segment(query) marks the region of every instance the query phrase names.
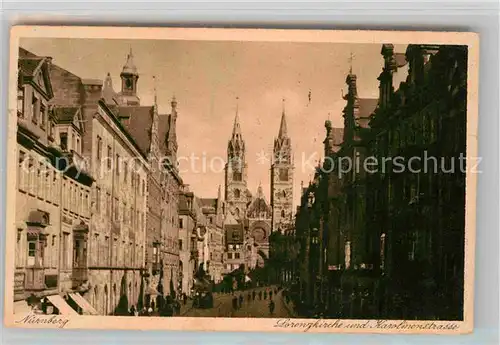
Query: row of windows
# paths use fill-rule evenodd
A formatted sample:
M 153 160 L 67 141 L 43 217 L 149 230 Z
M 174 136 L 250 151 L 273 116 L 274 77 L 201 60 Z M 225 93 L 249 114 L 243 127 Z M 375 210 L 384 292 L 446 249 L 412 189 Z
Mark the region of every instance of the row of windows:
M 240 259 L 240 253 L 238 252 L 234 253 L 228 252 L 227 254 L 227 258 L 229 259 L 233 259 L 233 253 L 234 255 L 234 259 Z
M 19 151 L 19 156 L 17 172 L 17 179 L 18 189 L 24 192 L 27 192 L 49 202 L 59 204 L 59 189 L 60 173 L 52 168 L 50 165 L 37 161 L 34 157 L 30 156 L 24 151 Z
M 121 222 L 125 225 L 128 225 L 132 227 L 140 228 L 144 226 L 145 218 L 145 214 L 131 205 L 129 206 L 124 202 L 120 202 L 118 198 L 112 198 L 110 192 L 103 193 L 100 187 L 95 187 L 94 207 L 97 214 L 112 217 L 115 222 Z M 113 215 L 111 212 L 113 208 Z
M 235 270 L 239 268 L 239 264 L 226 264 L 226 270 L 231 271 Z
M 106 157 L 103 153 L 103 140 L 101 136 L 97 135 L 95 144 L 96 150 L 96 156 L 97 166 L 100 166 L 104 159 L 106 162 L 107 169 L 113 169 L 116 176 L 121 182 L 131 186 L 134 189 L 142 196 L 146 195 L 147 189 L 146 181 L 140 177 L 133 164 L 130 164 L 117 153 L 113 156 L 113 150 L 111 145 L 107 145 Z
M 78 214 L 84 215 L 88 217 L 90 208 L 89 205 L 89 192 L 85 189 L 80 186 L 74 181 L 67 179 L 63 179 L 63 196 L 62 203 L 63 207 L 73 213 Z
M 59 204 L 60 192 L 59 184 L 62 176 L 60 172 L 54 169 L 48 164 L 39 161 L 20 149 L 17 172 L 17 183 L 19 191 L 27 192 L 39 198 L 55 204 Z M 77 183 L 67 179 L 63 179 L 62 198 L 61 202 L 65 208 L 77 214 L 88 216 L 89 212 L 89 192 Z
M 98 234 L 94 234 L 92 239 L 91 248 L 92 255 L 90 259 L 90 266 L 97 266 L 140 267 L 142 263 L 142 258 L 143 246 L 139 246 L 137 243 L 122 241 L 121 242 L 115 238 L 113 242 L 112 253 L 110 253 L 110 236 L 101 236 Z

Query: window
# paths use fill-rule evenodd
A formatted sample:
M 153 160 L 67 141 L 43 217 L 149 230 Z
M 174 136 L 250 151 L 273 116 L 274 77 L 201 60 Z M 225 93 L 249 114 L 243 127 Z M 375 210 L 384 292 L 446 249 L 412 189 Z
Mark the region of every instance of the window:
M 28 259 L 27 266 L 29 266 L 31 267 L 35 265 L 36 249 L 36 241 L 28 241 Z
M 234 171 L 233 174 L 233 181 L 242 181 L 242 173 L 237 171 Z
M 33 96 L 32 101 L 31 110 L 32 122 L 35 124 L 39 123 L 38 122 L 38 100 L 37 98 Z
M 124 165 L 123 170 L 124 170 L 123 179 L 124 182 L 127 183 L 128 171 L 128 166 L 127 162 L 124 162 L 123 167 Z
M 81 153 L 80 144 L 80 138 L 78 137 L 76 137 L 76 144 L 74 150 L 75 151 L 78 153 Z
M 180 229 L 184 228 L 183 219 L 181 218 L 179 218 L 179 228 L 182 228 Z
M 153 244 L 153 263 L 157 263 L 156 264 L 160 262 L 159 257 L 159 244 Z
M 281 213 L 281 218 L 285 218 L 285 210 L 282 210 Z
M 232 253 L 227 253 L 227 255 L 228 259 L 232 259 L 232 255 L 233 257 Z
M 178 246 L 180 251 L 184 250 L 183 249 L 183 243 L 182 239 L 179 239 L 178 242 Z
M 120 173 L 120 157 L 117 153 L 116 155 L 115 166 L 116 176 L 119 177 Z
M 289 178 L 288 169 L 284 168 L 280 168 L 279 171 L 279 175 L 280 181 L 288 181 Z
M 111 146 L 108 145 L 107 150 L 107 168 L 110 169 L 111 169 L 112 157 L 112 150 Z
M 17 111 L 18 117 L 23 118 L 24 118 L 24 88 L 20 87 L 22 88 L 18 88 L 17 99 Z
M 26 173 L 25 175 L 25 167 L 24 162 L 26 158 L 26 156 L 25 152 L 21 151 L 19 151 L 18 167 L 17 180 L 18 188 L 22 190 L 24 190 L 26 186 L 25 185 L 26 181 L 25 180 Z
M 106 200 L 105 198 L 106 206 L 106 215 L 109 216 L 111 215 L 111 201 L 112 201 L 110 193 L 106 193 Z
M 96 143 L 96 157 L 98 161 L 99 164 L 102 157 L 102 138 L 99 136 L 97 136 Z
M 235 259 L 240 259 L 240 253 L 236 252 L 238 253 L 235 253 Z
M 96 197 L 95 208 L 97 213 L 100 213 L 101 207 L 101 189 L 98 187 L 96 187 Z
M 238 199 L 239 197 L 240 199 L 240 191 L 239 189 L 235 189 L 234 192 L 234 197 Z
M 63 151 L 67 151 L 68 149 L 68 137 L 67 133 L 63 132 L 61 133 L 60 134 L 60 146 Z
M 46 108 L 44 104 L 41 104 L 40 107 L 40 128 L 44 130 L 45 132 L 46 118 L 46 111 L 45 113 Z

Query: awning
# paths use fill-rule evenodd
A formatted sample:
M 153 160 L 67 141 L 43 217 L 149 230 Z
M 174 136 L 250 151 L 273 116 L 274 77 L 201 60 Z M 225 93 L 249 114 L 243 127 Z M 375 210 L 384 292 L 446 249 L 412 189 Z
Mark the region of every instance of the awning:
M 84 297 L 77 293 L 69 293 L 69 295 L 78 305 L 83 311 L 84 316 L 85 315 L 99 315 L 99 314 L 95 309 Z
M 14 314 L 28 314 L 30 313 L 32 308 L 31 308 L 25 300 L 20 300 L 22 301 L 15 301 L 14 304 Z
M 60 314 L 63 315 L 73 315 L 77 316 L 78 314 L 77 312 L 72 309 L 60 295 L 51 295 L 45 297 L 58 309 Z

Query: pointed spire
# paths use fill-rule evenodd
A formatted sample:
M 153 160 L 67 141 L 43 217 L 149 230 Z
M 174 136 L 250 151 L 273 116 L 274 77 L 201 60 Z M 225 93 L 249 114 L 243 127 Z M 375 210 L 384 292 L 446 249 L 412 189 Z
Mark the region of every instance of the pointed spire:
M 239 112 L 238 103 L 239 97 L 236 97 L 236 111 L 233 128 L 232 136 L 235 137 L 236 135 L 240 135 L 241 137 L 241 130 L 239 116 Z
M 123 67 L 122 74 L 131 74 L 138 75 L 137 69 L 134 63 L 133 58 L 132 48 L 130 48 L 130 51 L 128 55 L 127 54 L 127 59 L 125 64 Z
M 153 87 L 154 89 L 153 88 L 154 96 L 154 105 L 157 106 L 157 80 L 155 75 L 153 75 L 153 85 L 154 83 Z
M 262 185 L 260 180 L 257 192 L 257 197 L 259 198 L 263 198 L 263 190 Z
M 350 66 L 349 73 L 350 74 L 352 74 L 352 69 L 353 61 L 355 56 L 351 51 L 349 58 L 348 58 Z
M 177 102 L 175 94 L 174 93 L 171 101 L 171 106 L 173 110 L 175 110 L 177 106 Z
M 283 138 L 287 137 L 287 129 L 285 111 L 285 99 L 283 99 L 282 114 L 280 127 L 279 131 L 278 138 Z

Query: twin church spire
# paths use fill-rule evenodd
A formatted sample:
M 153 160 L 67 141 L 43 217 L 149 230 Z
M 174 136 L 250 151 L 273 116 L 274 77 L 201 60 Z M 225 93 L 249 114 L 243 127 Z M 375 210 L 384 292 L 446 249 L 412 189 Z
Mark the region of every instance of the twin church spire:
M 293 206 L 292 202 L 293 194 L 293 164 L 291 160 L 291 140 L 288 134 L 285 107 L 285 101 L 283 100 L 281 119 L 278 134 L 274 140 L 273 158 L 271 168 L 271 200 L 272 218 L 270 226 L 272 231 L 283 230 L 287 228 L 292 218 Z M 228 209 L 238 220 L 244 218 L 248 203 L 248 196 L 252 197 L 247 188 L 247 163 L 245 157 L 245 142 L 243 138 L 240 120 L 239 107 L 237 103 L 236 109 L 231 137 L 228 143 L 228 160 L 226 166 L 226 200 L 228 204 Z M 263 190 L 260 184 L 256 196 L 258 198 L 263 196 Z

